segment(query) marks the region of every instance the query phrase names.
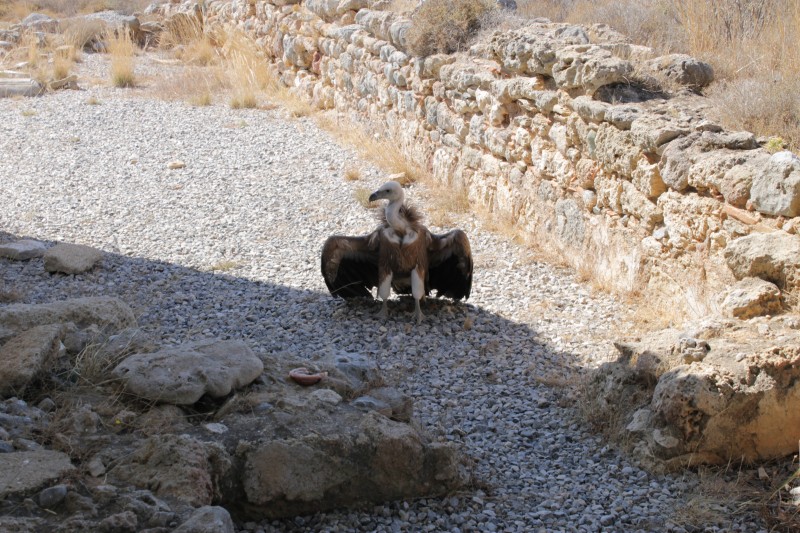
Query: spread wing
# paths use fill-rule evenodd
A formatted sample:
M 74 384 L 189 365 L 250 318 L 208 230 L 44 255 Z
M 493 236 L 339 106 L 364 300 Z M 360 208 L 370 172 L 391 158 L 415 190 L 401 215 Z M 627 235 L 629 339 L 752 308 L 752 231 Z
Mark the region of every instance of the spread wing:
M 473 265 L 470 246 L 467 236 L 463 231 L 457 229 L 441 235 L 431 234 L 431 239 L 428 249 L 429 256 L 428 277 L 429 288 L 437 290 L 437 296 L 446 296 L 455 300 L 466 299 L 470 296 Z
M 327 239 L 323 247 L 321 257 L 321 271 L 326 284 L 332 295 L 344 298 L 361 297 L 372 297 L 371 289 L 378 285 L 378 247 L 379 241 L 377 231 L 367 235 L 359 237 L 341 236 L 332 236 Z

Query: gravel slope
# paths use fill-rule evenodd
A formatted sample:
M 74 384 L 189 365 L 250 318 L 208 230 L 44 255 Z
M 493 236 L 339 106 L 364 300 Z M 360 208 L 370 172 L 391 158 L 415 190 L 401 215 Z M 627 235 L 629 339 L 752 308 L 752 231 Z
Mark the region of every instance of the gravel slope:
M 575 421 L 573 368 L 600 363 L 612 355 L 611 341 L 625 311 L 607 296 L 596 295 L 561 270 L 536 261 L 531 252 L 490 231 L 474 216 L 455 217 L 472 241 L 477 271 L 469 305 L 430 301 L 422 305 L 428 319 L 419 328 L 412 323 L 412 302 L 393 300 L 388 324 L 376 319 L 378 304 L 347 306 L 328 295 L 318 269 L 318 254 L 325 237 L 333 233 L 358 234 L 372 229 L 375 217 L 353 198 L 356 187 L 377 188 L 385 177 L 364 162 L 363 180 L 349 183 L 341 177 L 356 155 L 338 145 L 309 120 L 285 120 L 280 111 L 231 110 L 221 105 L 203 108 L 145 98 L 129 92 L 94 86 L 87 91 L 66 91 L 35 99 L 0 101 L 0 240 L 22 237 L 87 244 L 108 252 L 102 268 L 82 276 L 50 276 L 35 263 L 0 262 L 0 282 L 18 291 L 26 303 L 88 295 L 119 295 L 134 307 L 143 328 L 169 344 L 207 336 L 248 339 L 256 352 L 291 352 L 311 358 L 334 348 L 368 353 L 378 361 L 390 381 L 415 398 L 415 410 L 423 425 L 439 438 L 457 441 L 474 460 L 477 489 L 447 498 L 392 503 L 359 512 L 341 511 L 281 522 L 239 525 L 253 531 L 758 531 L 748 516 L 735 516 L 694 529 L 677 525 L 687 521 L 686 499 L 700 483 L 695 475 L 655 476 L 637 468 Z M 410 198 L 425 211 L 424 187 L 412 187 Z M 170 171 L 169 163 L 182 160 L 186 167 Z M 84 68 L 103 69 L 94 59 Z

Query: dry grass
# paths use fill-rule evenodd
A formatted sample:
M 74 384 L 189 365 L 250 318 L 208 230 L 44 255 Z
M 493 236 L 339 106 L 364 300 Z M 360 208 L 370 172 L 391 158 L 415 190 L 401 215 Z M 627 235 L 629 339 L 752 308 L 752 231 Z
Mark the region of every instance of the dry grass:
M 341 143 L 354 150 L 363 158 L 371 162 L 389 174 L 404 175 L 395 179 L 405 185 L 428 178 L 427 172 L 405 156 L 401 148 L 394 142 L 376 135 L 370 135 L 358 124 L 337 116 L 335 120 L 326 115 L 318 115 L 317 120 L 318 125 L 329 132 Z
M 72 46 L 77 50 L 82 50 L 92 43 L 101 41 L 104 37 L 105 29 L 104 25 L 99 21 L 77 19 L 70 21 L 65 21 L 66 26 L 62 28 L 62 38 L 64 43 Z
M 470 212 L 470 203 L 466 192 L 463 188 L 435 183 L 430 183 L 429 188 L 431 199 L 430 206 L 427 211 L 428 220 L 434 225 L 442 228 L 454 225 L 456 221 L 455 216 Z
M 221 260 L 216 263 L 209 268 L 213 271 L 227 272 L 235 269 L 242 265 L 240 262 L 232 260 Z
M 408 32 L 408 51 L 417 56 L 426 56 L 437 53 L 451 53 L 464 49 L 468 42 L 481 28 L 481 20 L 490 12 L 497 9 L 494 0 L 427 0 L 414 13 L 411 18 L 412 25 Z
M 106 42 L 111 60 L 111 82 L 115 87 L 122 88 L 132 87 L 136 84 L 135 69 L 135 62 L 136 46 L 129 32 L 125 31 L 115 31 L 106 35 Z
M 165 31 L 160 34 L 158 44 L 160 48 L 171 50 L 176 58 L 187 64 L 194 65 L 210 65 L 218 63 L 220 57 L 216 38 L 213 32 L 206 31 L 200 21 L 196 17 L 184 14 L 169 18 Z
M 348 165 L 344 170 L 343 176 L 346 181 L 359 181 L 362 177 L 361 169 L 359 167 L 352 165 Z
M 54 54 L 52 62 L 52 78 L 55 80 L 60 80 L 66 78 L 70 73 L 74 65 L 74 59 L 67 55 Z
M 18 21 L 33 12 L 46 14 L 53 17 L 70 17 L 75 15 L 91 13 L 108 10 L 119 11 L 128 14 L 141 11 L 149 5 L 152 0 L 0 0 L 0 20 Z
M 374 209 L 380 206 L 378 202 L 369 202 L 369 196 L 371 195 L 371 191 L 368 189 L 363 187 L 359 187 L 354 190 L 354 197 L 359 204 L 363 207 L 367 209 Z

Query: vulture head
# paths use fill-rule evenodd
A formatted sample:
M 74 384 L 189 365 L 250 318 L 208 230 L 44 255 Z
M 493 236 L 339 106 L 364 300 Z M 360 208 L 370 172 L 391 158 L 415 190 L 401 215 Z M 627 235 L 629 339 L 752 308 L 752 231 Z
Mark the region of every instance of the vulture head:
M 404 197 L 402 186 L 397 181 L 389 181 L 383 185 L 377 190 L 371 194 L 368 200 L 372 202 L 383 199 L 386 199 L 392 202 L 402 201 Z

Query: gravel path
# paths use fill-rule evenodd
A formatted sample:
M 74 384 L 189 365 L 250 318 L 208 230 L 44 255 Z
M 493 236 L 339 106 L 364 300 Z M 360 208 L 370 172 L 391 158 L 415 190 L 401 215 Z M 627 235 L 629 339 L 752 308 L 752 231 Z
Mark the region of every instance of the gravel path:
M 31 303 L 88 295 L 118 295 L 135 307 L 141 326 L 165 343 L 177 343 L 204 336 L 247 338 L 257 352 L 292 352 L 309 358 L 334 348 L 371 354 L 400 389 L 414 397 L 417 416 L 436 438 L 457 441 L 473 459 L 477 488 L 446 498 L 389 503 L 360 512 L 340 511 L 286 521 L 239 525 L 251 531 L 758 531 L 760 527 L 741 514 L 693 529 L 686 501 L 699 482 L 697 475 L 655 476 L 636 467 L 575 421 L 574 369 L 609 359 L 624 310 L 608 296 L 594 294 L 564 271 L 537 261 L 531 251 L 489 231 L 475 216 L 459 215 L 456 223 L 470 235 L 476 262 L 475 284 L 468 305 L 429 301 L 423 305 L 428 317 L 422 326 L 412 324 L 410 300 L 390 301 L 391 322 L 383 323 L 374 315 L 379 305 L 347 306 L 328 295 L 318 269 L 318 254 L 325 237 L 333 233 L 360 234 L 374 227 L 374 215 L 354 200 L 354 189 L 380 186 L 385 177 L 364 162 L 361 181 L 349 182 L 342 175 L 357 157 L 308 120 L 286 120 L 280 110 L 232 110 L 221 105 L 201 108 L 142 97 L 134 93 L 95 86 L 86 91 L 66 91 L 35 99 L 0 101 L 0 240 L 22 237 L 87 244 L 108 252 L 102 268 L 82 276 L 50 276 L 35 263 L 0 263 L 0 282 Z M 411 188 L 410 197 L 425 211 L 427 194 L 422 185 Z M 170 162 L 182 160 L 186 167 L 170 171 Z M 103 69 L 97 59 L 83 68 Z

